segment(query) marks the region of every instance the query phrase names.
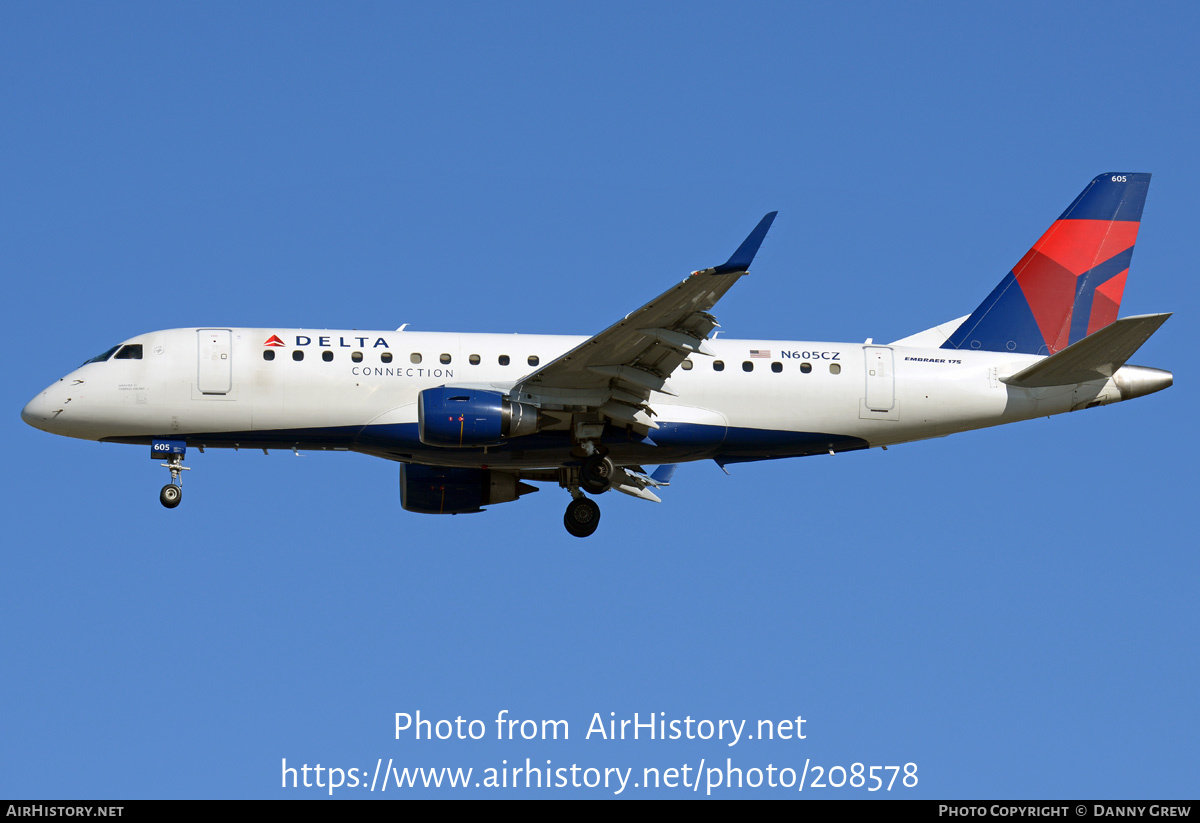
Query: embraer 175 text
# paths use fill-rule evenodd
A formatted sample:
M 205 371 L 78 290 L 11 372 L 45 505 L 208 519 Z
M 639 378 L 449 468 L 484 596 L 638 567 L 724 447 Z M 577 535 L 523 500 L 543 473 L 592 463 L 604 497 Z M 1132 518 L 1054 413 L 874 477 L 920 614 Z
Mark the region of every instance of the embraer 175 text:
M 1170 314 L 1117 318 L 1151 175 L 1111 172 L 1095 178 L 971 314 L 886 345 L 708 338 L 718 324 L 710 311 L 747 271 L 776 214 L 766 215 L 726 263 L 699 271 L 593 337 L 262 329 L 187 328 L 141 334 L 103 352 L 36 395 L 21 412 L 26 423 L 48 432 L 89 440 L 146 445 L 172 474 L 159 499 L 168 509 L 179 505 L 186 447 L 350 450 L 399 462 L 401 505 L 408 511 L 438 514 L 472 513 L 538 489 L 523 481 L 558 483 L 572 495 L 564 518 L 567 531 L 582 538 L 596 531 L 601 512 L 590 496 L 613 490 L 654 502 L 681 462 L 711 459 L 726 464 L 881 447 L 1128 400 L 1171 386 L 1169 371 L 1125 364 Z

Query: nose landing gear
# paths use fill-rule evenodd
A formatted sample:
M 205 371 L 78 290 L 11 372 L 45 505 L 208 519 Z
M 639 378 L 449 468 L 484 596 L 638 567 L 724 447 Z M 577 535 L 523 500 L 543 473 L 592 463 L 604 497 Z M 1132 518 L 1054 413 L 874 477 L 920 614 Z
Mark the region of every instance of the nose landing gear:
M 182 487 L 169 482 L 160 492 L 160 501 L 163 506 L 170 509 L 178 506 L 181 501 L 182 493 Z
M 160 501 L 163 506 L 169 509 L 177 507 L 181 503 L 182 493 L 181 472 L 191 469 L 182 465 L 183 455 L 178 453 L 169 455 L 167 463 L 159 464 L 169 469 L 171 473 L 171 481 L 160 490 Z
M 159 464 L 163 467 L 168 468 L 171 474 L 171 481 L 160 490 L 160 504 L 169 509 L 173 509 L 180 504 L 182 497 L 182 489 L 181 472 L 191 469 L 182 465 L 187 445 L 182 441 L 175 441 L 155 440 L 152 444 L 152 458 L 160 458 L 165 455 L 168 462 Z

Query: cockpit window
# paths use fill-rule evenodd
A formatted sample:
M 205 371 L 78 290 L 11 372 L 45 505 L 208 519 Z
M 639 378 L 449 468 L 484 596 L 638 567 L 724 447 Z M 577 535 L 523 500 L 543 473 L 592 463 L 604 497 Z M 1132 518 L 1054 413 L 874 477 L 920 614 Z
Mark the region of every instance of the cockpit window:
M 142 344 L 132 344 L 123 346 L 113 359 L 131 359 L 138 360 L 142 359 L 143 353 L 143 348 Z
M 94 357 L 86 361 L 83 365 L 107 361 L 120 347 L 119 344 L 107 350 L 101 354 Z

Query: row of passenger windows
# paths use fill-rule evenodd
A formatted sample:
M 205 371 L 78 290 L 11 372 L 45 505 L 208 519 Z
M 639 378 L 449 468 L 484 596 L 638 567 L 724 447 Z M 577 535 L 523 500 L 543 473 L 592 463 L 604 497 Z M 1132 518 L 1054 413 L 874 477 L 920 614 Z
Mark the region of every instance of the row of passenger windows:
M 275 349 L 268 348 L 263 351 L 263 360 L 268 361 L 274 361 L 276 353 Z M 305 359 L 305 351 L 301 349 L 294 349 L 291 357 L 295 361 L 301 361 Z M 389 363 L 393 362 L 393 353 L 383 351 L 380 355 L 380 362 Z M 409 359 L 412 364 L 421 364 L 423 360 L 423 355 L 419 353 L 411 353 Z M 438 359 L 441 364 L 446 365 L 452 363 L 452 355 L 443 352 Z M 322 360 L 329 362 L 334 361 L 334 352 L 330 350 L 324 350 L 321 354 Z M 349 358 L 354 362 L 362 362 L 364 358 L 362 351 L 353 351 Z M 541 362 L 538 355 L 529 355 L 527 359 L 528 366 L 537 366 Z M 482 362 L 479 354 L 470 354 L 467 361 L 472 365 L 478 365 Z M 511 360 L 509 355 L 499 355 L 497 362 L 502 366 L 510 365 Z
M 115 346 L 86 363 L 101 362 L 110 359 L 143 359 L 143 346 L 139 344 L 130 344 L 123 346 Z M 300 348 L 292 351 L 292 359 L 296 361 L 304 361 L 305 351 Z M 263 350 L 263 360 L 274 361 L 276 352 L 273 348 Z M 414 352 L 410 354 L 409 360 L 413 364 L 422 364 L 423 354 Z M 323 361 L 331 363 L 334 359 L 334 351 L 324 350 L 321 355 Z M 446 352 L 439 355 L 439 362 L 444 365 L 452 363 L 452 356 Z M 742 361 L 742 371 L 751 373 L 754 369 L 753 360 Z M 381 362 L 390 364 L 393 360 L 393 353 L 384 351 L 380 356 Z M 783 372 L 783 364 L 777 360 L 770 364 L 772 372 L 779 373 Z M 725 363 L 721 360 L 712 361 L 713 370 L 719 372 L 725 370 Z M 470 354 L 467 361 L 472 365 L 478 365 L 482 362 L 479 354 Z M 541 359 L 536 355 L 529 355 L 527 359 L 528 366 L 538 366 Z M 350 356 L 353 362 L 361 362 L 364 358 L 362 351 L 353 351 Z M 499 355 L 497 361 L 500 366 L 510 365 L 510 355 Z M 800 365 L 800 371 L 806 374 L 812 372 L 812 364 L 803 361 Z M 829 369 L 831 374 L 839 374 L 841 370 L 840 364 L 831 363 Z M 694 364 L 690 359 L 682 362 L 683 370 L 691 370 Z
M 783 364 L 777 360 L 769 364 L 773 373 L 781 373 L 784 369 Z M 752 360 L 742 361 L 742 369 L 745 373 L 754 371 L 754 364 Z M 719 372 L 725 370 L 725 363 L 721 360 L 713 360 L 712 364 L 713 370 Z M 803 361 L 800 365 L 800 371 L 806 374 L 811 373 L 813 368 L 811 363 Z M 829 370 L 831 374 L 840 374 L 841 366 L 837 363 L 830 363 Z M 693 368 L 692 360 L 685 360 L 682 364 L 683 370 L 689 370 Z
M 263 351 L 263 359 L 267 361 L 275 360 L 276 350 L 268 348 Z M 295 349 L 292 353 L 292 360 L 301 361 L 305 359 L 305 350 Z M 772 372 L 780 374 L 783 370 L 783 364 L 777 360 L 769 364 Z M 712 365 L 714 371 L 721 372 L 726 368 L 723 360 L 713 360 Z M 754 369 L 753 360 L 742 361 L 742 371 L 751 373 Z M 329 362 L 334 361 L 334 351 L 324 350 L 321 354 L 322 360 Z M 411 353 L 409 359 L 412 364 L 422 364 L 423 356 L 419 353 Z M 393 354 L 389 352 L 381 352 L 380 359 L 383 363 L 393 363 Z M 500 366 L 509 366 L 511 361 L 509 355 L 499 355 L 497 361 Z M 353 351 L 350 359 L 356 363 L 364 361 L 364 354 L 359 351 Z M 479 354 L 470 354 L 467 361 L 472 365 L 478 365 L 482 362 Z M 444 353 L 439 356 L 439 363 L 446 365 L 452 362 L 451 354 Z M 802 362 L 800 366 L 800 372 L 807 374 L 812 372 L 812 363 Z M 527 358 L 528 366 L 538 366 L 540 361 L 538 356 L 532 355 Z M 831 374 L 840 374 L 841 366 L 837 363 L 830 363 L 829 370 Z M 685 360 L 682 364 L 683 370 L 691 370 L 694 365 L 692 360 Z M 138 360 L 141 356 L 141 347 L 139 344 L 136 356 Z M 124 348 L 117 357 L 124 357 Z M 135 348 L 127 345 L 126 349 Z

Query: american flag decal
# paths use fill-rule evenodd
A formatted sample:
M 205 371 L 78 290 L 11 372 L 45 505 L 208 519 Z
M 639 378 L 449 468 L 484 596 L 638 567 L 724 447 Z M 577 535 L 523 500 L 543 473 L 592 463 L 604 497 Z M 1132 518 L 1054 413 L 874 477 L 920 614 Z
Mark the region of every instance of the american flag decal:
M 752 349 L 754 350 L 750 350 L 750 358 L 764 358 L 768 359 L 772 356 L 770 350 Z

